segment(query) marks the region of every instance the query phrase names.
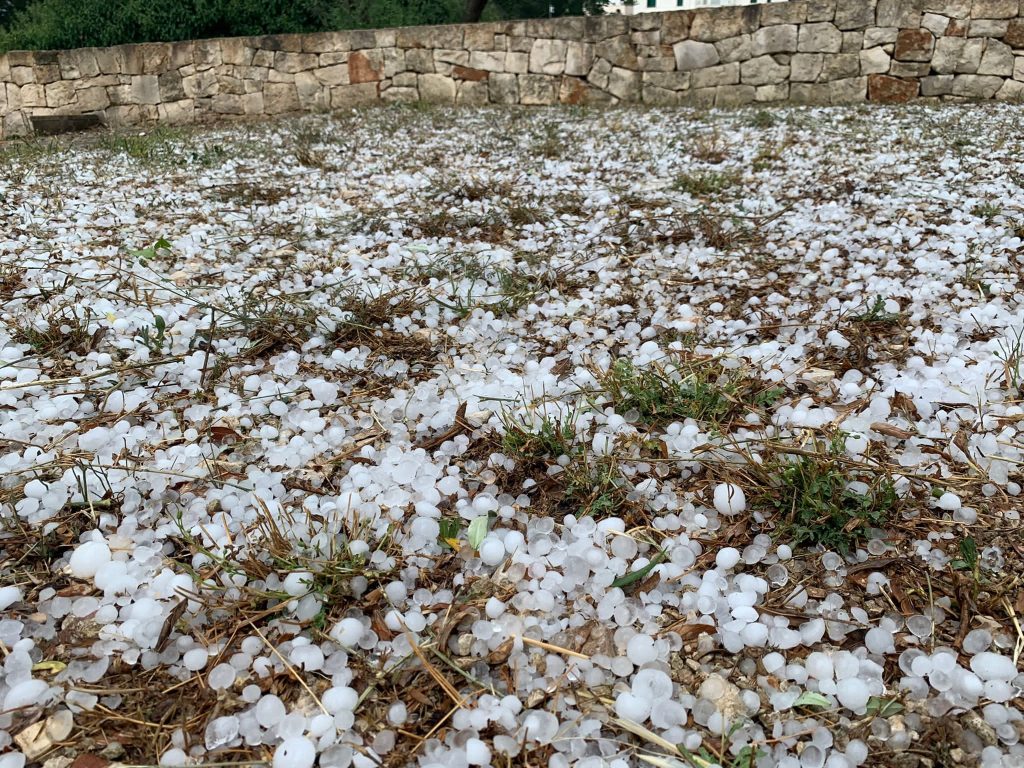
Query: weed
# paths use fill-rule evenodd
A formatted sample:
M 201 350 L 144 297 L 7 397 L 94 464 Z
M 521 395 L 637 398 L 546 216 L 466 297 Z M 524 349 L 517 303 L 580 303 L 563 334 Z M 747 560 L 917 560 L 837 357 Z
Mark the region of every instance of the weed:
M 739 175 L 734 172 L 707 171 L 692 174 L 686 173 L 677 178 L 674 184 L 674 188 L 695 197 L 704 197 L 717 195 L 739 183 Z
M 777 119 L 772 113 L 765 110 L 759 110 L 750 116 L 746 123 L 750 127 L 762 129 L 767 129 L 776 125 Z
M 723 368 L 718 360 L 697 360 L 665 365 L 659 364 L 637 367 L 629 360 L 621 358 L 599 377 L 599 382 L 619 413 L 633 412 L 640 421 L 650 425 L 691 418 L 720 425 L 741 410 L 772 405 L 784 393 L 777 388 L 764 388 L 760 382 Z
M 162 356 L 165 352 L 166 340 L 166 321 L 161 315 L 154 315 L 154 327 L 147 326 L 143 326 L 134 340 L 146 347 L 153 355 Z
M 890 312 L 886 310 L 886 299 L 879 295 L 873 301 L 866 311 L 858 315 L 853 317 L 854 321 L 865 323 L 893 324 L 898 322 L 900 318 L 900 314 L 896 312 Z
M 695 159 L 712 164 L 721 164 L 728 156 L 728 144 L 717 127 L 711 131 L 700 136 L 695 141 L 691 153 Z
M 324 152 L 316 147 L 323 139 L 323 131 L 308 125 L 303 125 L 293 135 L 295 143 L 294 154 L 297 162 L 304 166 L 316 168 L 325 168 L 327 164 Z
M 99 146 L 113 153 L 123 154 L 136 161 L 143 163 L 167 162 L 171 160 L 184 135 L 180 130 L 164 126 L 159 126 L 150 131 L 137 133 L 115 133 L 101 136 Z
M 89 328 L 93 313 L 87 307 L 82 313 L 71 306 L 61 306 L 52 309 L 39 323 L 28 323 L 15 329 L 12 338 L 17 343 L 29 345 L 36 354 L 48 357 L 70 352 L 85 354 L 92 349 L 102 336 L 102 329 L 93 333 Z
M 563 420 L 546 415 L 541 418 L 539 424 L 529 424 L 524 417 L 517 417 L 508 412 L 501 416 L 505 431 L 502 440 L 502 451 L 508 456 L 522 462 L 531 463 L 545 458 L 556 459 L 562 456 L 572 456 L 575 452 L 575 444 L 576 435 L 573 418 Z
M 1003 210 L 998 205 L 988 202 L 983 202 L 974 206 L 971 211 L 971 214 L 984 220 L 986 224 L 991 224 L 994 220 Z
M 875 477 L 871 483 L 865 483 L 841 459 L 844 434 L 840 433 L 828 446 L 818 446 L 814 453 L 765 463 L 770 487 L 761 500 L 782 515 L 785 521 L 779 529 L 797 545 L 813 547 L 819 546 L 846 554 L 867 529 L 883 525 L 891 516 L 899 503 L 894 484 L 888 476 Z
M 1003 377 L 1006 388 L 1014 392 L 1019 391 L 1022 377 L 1021 366 L 1024 361 L 1024 328 L 1012 331 L 1012 336 L 999 339 L 996 344 L 1000 350 L 994 354 L 1003 364 Z

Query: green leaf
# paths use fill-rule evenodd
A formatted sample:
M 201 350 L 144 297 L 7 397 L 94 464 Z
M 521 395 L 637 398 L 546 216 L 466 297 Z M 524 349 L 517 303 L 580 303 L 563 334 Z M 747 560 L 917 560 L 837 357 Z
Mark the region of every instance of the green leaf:
M 488 515 L 481 515 L 473 520 L 469 525 L 468 530 L 468 540 L 470 545 L 474 550 L 478 550 L 481 543 L 487 535 L 489 519 Z
M 793 704 L 794 707 L 802 707 L 828 709 L 832 706 L 830 701 L 823 695 L 819 693 L 810 691 L 804 691 Z
M 887 718 L 902 713 L 905 709 L 903 705 L 896 700 L 884 699 L 873 695 L 868 701 L 866 708 L 867 714 Z
M 663 551 L 659 551 L 652 559 L 651 562 L 637 570 L 628 572 L 612 582 L 611 587 L 624 588 L 644 579 L 650 572 L 667 558 L 667 554 Z

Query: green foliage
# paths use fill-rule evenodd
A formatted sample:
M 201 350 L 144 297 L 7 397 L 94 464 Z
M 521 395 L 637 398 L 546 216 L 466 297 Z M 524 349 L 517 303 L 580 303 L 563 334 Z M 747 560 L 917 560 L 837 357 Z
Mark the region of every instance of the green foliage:
M 882 526 L 890 517 L 899 502 L 895 487 L 888 477 L 878 477 L 863 495 L 847 487 L 859 478 L 852 474 L 840 459 L 842 440 L 841 434 L 825 452 L 813 455 L 802 455 L 791 461 L 781 461 L 777 467 L 777 485 L 770 494 L 769 503 L 787 519 L 781 530 L 790 535 L 795 544 L 805 546 L 819 546 L 845 554 L 849 552 L 854 542 L 865 534 L 868 528 Z
M 859 322 L 893 324 L 897 322 L 900 318 L 899 313 L 888 312 L 885 308 L 886 304 L 885 298 L 879 295 L 875 297 L 872 303 L 867 310 L 863 313 L 852 318 Z
M 556 459 L 563 455 L 572 456 L 575 452 L 574 443 L 576 436 L 573 420 L 561 421 L 545 415 L 536 426 L 527 424 L 525 420 L 508 415 L 503 417 L 505 432 L 502 439 L 502 449 L 505 454 L 520 461 L 535 461 L 546 458 Z
M 466 0 L 121 0 L 112 4 L 109 0 L 0 0 L 0 51 L 19 49 L 56 49 L 233 36 L 297 33 L 356 28 L 375 28 L 461 22 L 466 9 Z M 488 5 L 486 18 L 521 18 L 549 16 L 549 0 L 499 0 Z M 554 15 L 577 15 L 602 12 L 606 0 L 553 0 Z

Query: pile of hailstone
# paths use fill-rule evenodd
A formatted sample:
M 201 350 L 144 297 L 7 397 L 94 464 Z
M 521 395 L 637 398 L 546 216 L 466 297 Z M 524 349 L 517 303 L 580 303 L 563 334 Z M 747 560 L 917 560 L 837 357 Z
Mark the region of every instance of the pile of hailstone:
M 747 112 L 382 109 L 252 126 L 139 136 L 130 156 L 109 142 L 1 145 L 0 215 L 0 768 L 67 767 L 77 755 L 101 753 L 129 764 L 191 765 L 269 760 L 275 768 L 399 766 L 774 766 L 800 768 L 941 764 L 1008 768 L 1024 764 L 1024 696 L 1020 522 L 1024 305 L 1024 161 L 1018 144 L 1022 106 L 956 106 L 891 110 L 848 108 Z M 884 512 L 845 524 L 805 509 L 853 509 L 885 491 Z M 824 497 L 801 471 L 834 483 Z

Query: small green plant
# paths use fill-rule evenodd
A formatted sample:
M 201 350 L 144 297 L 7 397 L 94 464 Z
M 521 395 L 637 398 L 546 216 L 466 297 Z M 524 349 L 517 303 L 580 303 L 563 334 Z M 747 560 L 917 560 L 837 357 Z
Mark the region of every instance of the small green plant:
M 765 110 L 759 110 L 751 115 L 747 122 L 748 126 L 761 129 L 767 129 L 776 125 L 777 119 L 772 113 Z
M 1001 361 L 1003 366 L 1003 382 L 1006 388 L 1014 392 L 1019 392 L 1022 378 L 1021 366 L 1024 361 L 1024 328 L 1012 331 L 1012 336 L 1000 339 L 996 342 L 999 349 L 994 356 Z
M 880 295 L 877 295 L 866 311 L 854 317 L 855 321 L 863 323 L 872 323 L 893 324 L 898 322 L 900 318 L 900 313 L 890 312 L 886 310 L 886 299 Z
M 530 424 L 523 418 L 504 413 L 502 419 L 505 430 L 502 440 L 503 453 L 519 461 L 537 461 L 545 458 L 556 459 L 563 455 L 572 457 L 577 451 L 574 420 L 570 419 L 562 420 L 546 415 L 542 417 L 538 423 Z
M 145 346 L 153 355 L 161 355 L 165 353 L 166 339 L 166 320 L 160 315 L 154 315 L 154 323 L 152 327 L 148 326 L 143 326 L 135 338 L 137 342 Z
M 135 161 L 144 164 L 155 164 L 171 161 L 183 138 L 183 131 L 165 126 L 159 126 L 148 131 L 133 133 L 115 133 L 102 136 L 98 145 L 112 153 L 123 154 Z
M 875 478 L 864 494 L 850 489 L 850 483 L 861 479 L 844 464 L 841 457 L 844 436 L 841 432 L 831 444 L 812 455 L 800 455 L 792 459 L 779 459 L 772 467 L 775 480 L 765 499 L 786 520 L 780 529 L 798 545 L 814 547 L 819 546 L 845 554 L 849 552 L 855 542 L 871 528 L 885 524 L 897 507 L 898 497 L 892 480 L 885 476 Z
M 975 216 L 984 220 L 986 224 L 991 224 L 994 220 L 1003 210 L 997 205 L 990 202 L 984 202 L 976 205 L 972 208 L 971 213 Z
M 695 197 L 708 197 L 720 194 L 739 183 L 739 176 L 736 172 L 706 171 L 697 173 L 684 173 L 675 180 L 674 188 Z

